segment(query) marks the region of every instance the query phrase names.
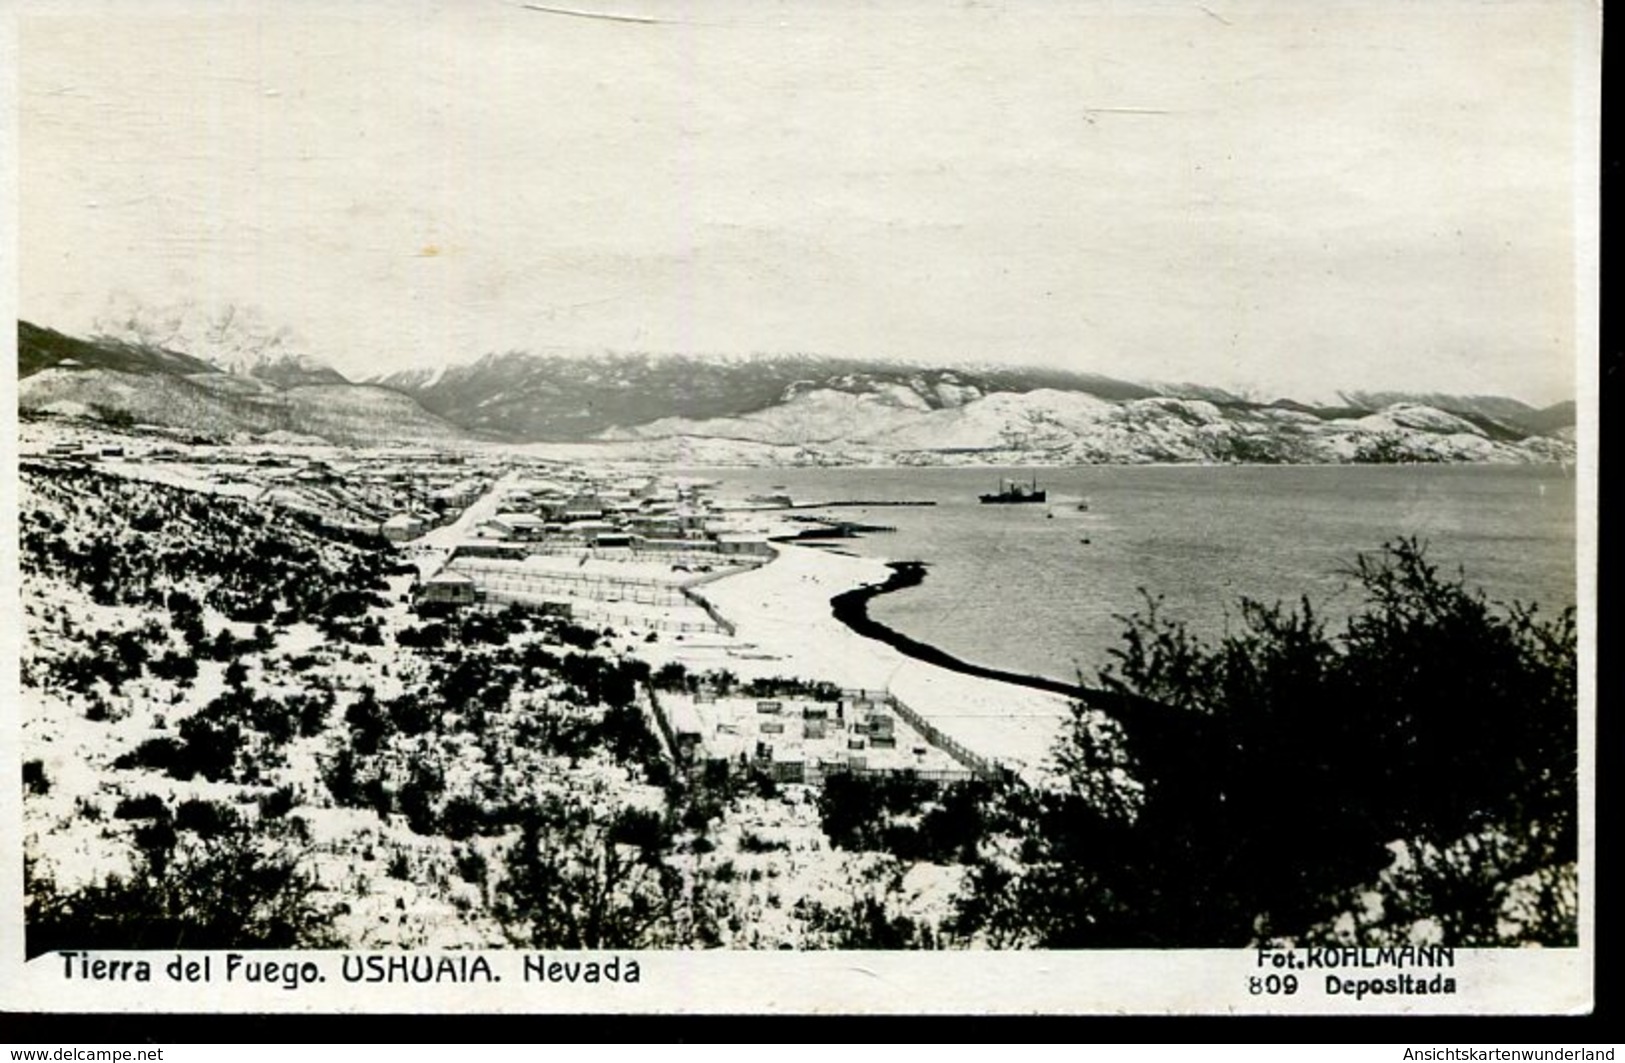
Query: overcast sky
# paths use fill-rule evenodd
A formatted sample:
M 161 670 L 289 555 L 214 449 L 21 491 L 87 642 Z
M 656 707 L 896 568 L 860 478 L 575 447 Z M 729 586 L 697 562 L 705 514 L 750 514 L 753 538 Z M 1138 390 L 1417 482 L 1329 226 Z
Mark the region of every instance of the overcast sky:
M 1596 53 L 1587 3 L 1075 2 L 655 3 L 650 0 L 558 0 L 550 13 L 499 0 L 412 4 L 371 1 L 250 8 L 213 4 L 210 19 L 96 16 L 20 20 L 20 314 L 42 325 L 86 332 L 115 305 L 242 307 L 296 332 L 307 350 L 351 375 L 469 360 L 491 350 L 569 348 L 746 354 L 783 352 L 1058 365 L 1125 376 L 1323 394 L 1335 386 L 1508 393 L 1542 405 L 1571 395 L 1574 378 L 1574 199 L 1585 132 L 1575 112 Z

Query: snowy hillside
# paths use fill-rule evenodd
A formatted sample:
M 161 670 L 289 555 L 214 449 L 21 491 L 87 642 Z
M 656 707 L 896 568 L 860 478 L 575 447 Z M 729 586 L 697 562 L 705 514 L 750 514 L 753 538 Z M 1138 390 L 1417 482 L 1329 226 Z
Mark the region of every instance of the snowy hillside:
M 681 434 L 693 422 L 717 422 L 717 435 L 740 439 L 793 439 L 797 420 L 806 424 L 801 439 L 833 430 L 842 416 L 861 416 L 893 409 L 918 411 L 954 408 L 998 392 L 1019 393 L 1048 388 L 1092 394 L 1112 400 L 1156 395 L 1153 388 L 1092 374 L 1046 369 L 987 366 L 934 366 L 800 355 L 751 358 L 716 358 L 682 355 L 580 353 L 572 355 L 509 352 L 448 369 L 402 371 L 375 380 L 415 397 L 425 408 L 465 427 L 524 441 L 566 442 L 597 438 L 649 438 Z M 661 424 L 653 433 L 638 433 L 638 428 Z M 862 400 L 853 404 L 835 394 Z
M 215 438 L 233 438 L 281 432 L 319 438 L 333 443 L 366 444 L 389 441 L 454 442 L 464 435 L 455 427 L 423 411 L 407 397 L 385 388 L 354 385 L 301 385 L 281 390 L 251 378 L 216 373 L 187 376 L 131 373 L 99 369 L 83 370 L 57 367 L 40 371 L 18 382 L 18 399 L 21 409 L 70 416 L 107 416 L 109 410 L 131 417 L 135 422 L 175 427 Z
M 1086 393 L 1041 389 L 1024 393 L 996 392 L 951 407 L 931 408 L 882 392 L 802 391 L 783 403 L 749 415 L 705 420 L 670 418 L 600 434 L 605 442 L 679 443 L 752 444 L 737 451 L 737 459 L 748 463 L 979 464 L 1200 462 L 1529 462 L 1557 460 L 1570 454 L 1568 443 L 1544 437 L 1494 438 L 1471 420 L 1431 407 L 1402 402 L 1365 415 L 1331 416 L 1294 408 L 1164 397 L 1111 401 Z
M 266 347 L 245 363 L 251 373 L 228 372 L 204 359 L 166 347 L 125 341 L 76 339 L 20 321 L 18 328 L 19 363 L 18 402 L 21 410 L 75 417 L 94 417 L 178 428 L 199 435 L 224 439 L 287 433 L 342 444 L 366 444 L 389 441 L 450 442 L 466 438 L 458 427 L 422 410 L 408 395 L 373 385 L 357 385 L 298 356 Z
M 657 676 L 628 650 L 648 642 L 521 609 L 451 611 L 411 605 L 414 566 L 380 539 L 344 533 L 269 507 L 70 463 L 22 462 L 19 534 L 23 625 L 21 726 L 27 950 L 176 948 L 563 949 L 850 947 L 850 910 L 871 898 L 896 924 L 935 934 L 962 868 L 888 857 L 806 788 L 680 782 L 650 718 L 651 684 L 685 692 L 698 678 L 669 665 Z M 914 820 L 954 791 L 910 796 Z

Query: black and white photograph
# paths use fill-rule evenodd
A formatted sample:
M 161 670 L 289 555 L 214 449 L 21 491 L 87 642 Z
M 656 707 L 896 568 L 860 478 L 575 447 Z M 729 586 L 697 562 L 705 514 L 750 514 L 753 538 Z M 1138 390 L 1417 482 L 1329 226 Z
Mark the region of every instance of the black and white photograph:
M 1598 7 L 1569 0 L 1080 0 L 93 2 L 11 0 L 4 47 L 15 75 L 0 153 L 15 159 L 5 244 L 15 291 L 16 374 L 8 378 L 3 759 L 18 789 L 2 802 L 7 1005 L 88 1010 L 540 1010 L 1502 1013 L 1584 1011 L 1592 1000 Z

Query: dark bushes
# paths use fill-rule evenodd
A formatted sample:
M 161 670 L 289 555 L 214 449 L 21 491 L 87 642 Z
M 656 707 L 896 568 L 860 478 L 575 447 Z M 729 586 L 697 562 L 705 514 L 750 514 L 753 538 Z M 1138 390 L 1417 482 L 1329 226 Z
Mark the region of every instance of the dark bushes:
M 30 957 L 61 949 L 134 950 L 165 949 L 282 949 L 330 946 L 331 917 L 303 864 L 304 843 L 296 822 L 282 821 L 252 829 L 242 822 L 224 822 L 208 838 L 194 832 L 177 834 L 167 822 L 155 822 L 138 830 L 134 866 L 128 875 L 111 875 L 96 884 L 65 894 L 29 867 L 25 949 Z
M 1403 539 L 1360 561 L 1351 574 L 1365 590 L 1366 605 L 1334 636 L 1304 602 L 1297 611 L 1245 601 L 1240 627 L 1212 646 L 1150 609 L 1128 620 L 1124 643 L 1101 682 L 1116 699 L 1112 726 L 1081 704 L 1056 754 L 1069 786 L 1061 793 L 1015 793 L 998 808 L 998 831 L 1019 849 L 1021 866 L 979 865 L 965 918 L 992 938 L 1057 947 L 1240 947 L 1263 939 L 1318 935 L 1368 890 L 1384 894 L 1383 913 L 1361 934 L 1406 936 L 1410 923 L 1427 918 L 1446 930 L 1450 945 L 1504 945 L 1502 909 L 1516 880 L 1562 874 L 1576 860 L 1576 644 L 1572 610 L 1547 622 L 1526 608 L 1498 608 L 1426 563 L 1420 543 Z M 1574 933 L 1572 920 L 1556 889 L 1544 910 L 1513 932 L 1514 940 L 1560 944 Z M 1396 842 L 1409 853 L 1415 872 L 1387 880 Z M 1140 792 L 1124 785 L 1125 773 L 1144 786 Z
M 33 759 L 24 762 L 22 766 L 22 776 L 25 792 L 30 794 L 43 795 L 50 791 L 50 783 L 41 760 Z

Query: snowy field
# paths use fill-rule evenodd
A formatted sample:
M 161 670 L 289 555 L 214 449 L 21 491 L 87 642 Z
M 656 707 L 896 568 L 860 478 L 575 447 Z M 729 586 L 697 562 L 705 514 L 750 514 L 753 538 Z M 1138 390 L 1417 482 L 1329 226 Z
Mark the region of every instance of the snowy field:
M 736 644 L 719 659 L 744 678 L 760 675 L 790 675 L 864 689 L 888 691 L 967 747 L 1001 762 L 1029 777 L 1038 775 L 1063 722 L 1069 718 L 1069 701 L 1065 696 L 966 675 L 907 657 L 896 649 L 854 633 L 834 617 L 828 601 L 836 595 L 856 587 L 885 580 L 890 572 L 882 562 L 838 554 L 812 547 L 787 544 L 772 564 L 707 585 L 705 593 L 719 611 L 737 626 Z M 714 652 L 696 656 L 691 666 L 720 666 Z

